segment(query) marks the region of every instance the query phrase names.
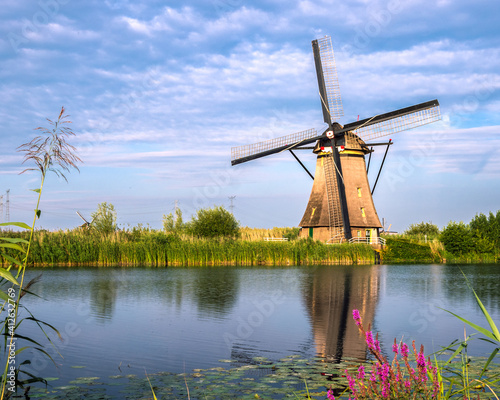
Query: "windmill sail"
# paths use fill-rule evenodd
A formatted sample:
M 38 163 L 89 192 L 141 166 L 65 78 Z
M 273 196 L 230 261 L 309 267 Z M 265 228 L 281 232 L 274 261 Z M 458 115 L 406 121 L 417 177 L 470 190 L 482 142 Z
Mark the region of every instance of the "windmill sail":
M 329 125 L 343 115 L 343 109 L 337 72 L 333 49 L 331 39 L 328 35 L 323 38 L 312 41 L 319 89 L 322 105 L 324 120 Z
M 352 131 L 366 141 L 393 134 L 394 133 L 414 128 L 435 122 L 441 119 L 439 103 L 436 99 L 428 102 L 423 103 L 366 119 L 349 124 L 344 125 L 343 131 Z
M 252 144 L 241 146 L 231 148 L 231 164 L 234 165 L 242 163 L 269 155 L 277 153 L 314 142 L 320 137 L 321 137 L 315 129 L 310 129 L 308 130 L 299 132 L 292 134 Z

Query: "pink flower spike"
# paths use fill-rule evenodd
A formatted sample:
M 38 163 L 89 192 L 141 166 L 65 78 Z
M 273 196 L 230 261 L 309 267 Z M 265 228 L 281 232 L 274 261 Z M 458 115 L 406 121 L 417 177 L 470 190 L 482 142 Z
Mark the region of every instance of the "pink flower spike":
M 392 347 L 392 350 L 397 356 L 398 352 L 398 346 L 395 342 Z
M 365 376 L 365 370 L 364 365 L 360 365 L 358 369 L 358 375 L 357 377 L 358 381 L 363 381 Z
M 335 400 L 335 398 L 333 394 L 333 390 L 329 389 L 331 390 L 328 390 L 327 395 L 327 399 L 330 400 Z
M 374 346 L 374 341 L 373 336 L 371 331 L 369 331 L 365 333 L 366 342 L 369 348 L 373 349 L 375 345 Z
M 401 348 L 401 353 L 404 358 L 408 357 L 409 352 L 409 348 L 407 344 L 403 343 L 401 343 L 400 350 Z
M 360 326 L 361 324 L 361 318 L 358 310 L 356 309 L 355 308 L 352 312 L 353 316 L 353 320 L 354 319 L 357 326 Z
M 426 362 L 424 354 L 421 352 L 419 352 L 417 356 L 417 365 L 422 369 L 426 367 Z

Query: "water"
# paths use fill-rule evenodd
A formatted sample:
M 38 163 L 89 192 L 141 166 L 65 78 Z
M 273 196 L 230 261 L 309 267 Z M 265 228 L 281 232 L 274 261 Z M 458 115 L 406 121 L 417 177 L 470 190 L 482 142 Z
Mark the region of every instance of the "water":
M 58 353 L 50 346 L 46 348 L 58 365 L 57 369 L 40 354 L 30 354 L 32 373 L 46 377 L 58 377 L 59 386 L 81 376 L 100 377 L 104 382 L 110 375 L 152 373 L 163 371 L 179 373 L 218 366 L 221 359 L 237 360 L 240 364 L 251 363 L 254 357 L 265 357 L 273 361 L 294 354 L 306 358 L 318 356 L 337 361 L 345 357 L 365 359 L 366 349 L 351 316 L 353 308 L 359 309 L 365 325 L 380 333 L 381 347 L 390 351 L 393 340 L 403 338 L 408 344 L 413 339 L 425 345 L 427 354 L 456 339 L 464 338 L 464 324 L 442 309 L 448 310 L 483 326 L 488 327 L 459 268 L 451 265 L 400 265 L 396 266 L 355 266 L 216 268 L 67 268 L 29 270 L 27 279 L 43 273 L 40 281 L 32 289 L 40 297 L 26 296 L 23 303 L 36 317 L 55 326 L 62 334 L 64 341 L 54 340 Z M 500 325 L 500 295 L 498 289 L 499 269 L 497 265 L 460 266 L 495 321 Z M 31 321 L 23 321 L 17 333 L 36 338 L 46 346 L 47 341 Z M 476 339 L 468 349 L 476 355 L 490 354 L 493 346 Z

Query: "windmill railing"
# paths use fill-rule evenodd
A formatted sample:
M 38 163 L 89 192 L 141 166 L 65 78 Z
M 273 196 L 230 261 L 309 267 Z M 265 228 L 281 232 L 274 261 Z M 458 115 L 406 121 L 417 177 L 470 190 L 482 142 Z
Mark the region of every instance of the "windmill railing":
M 354 237 L 348 240 L 349 243 L 362 243 L 380 245 L 385 245 L 386 243 L 386 239 L 381 237 Z
M 273 237 L 264 237 L 264 241 L 289 241 L 289 238 L 285 237 L 277 237 L 279 238 Z

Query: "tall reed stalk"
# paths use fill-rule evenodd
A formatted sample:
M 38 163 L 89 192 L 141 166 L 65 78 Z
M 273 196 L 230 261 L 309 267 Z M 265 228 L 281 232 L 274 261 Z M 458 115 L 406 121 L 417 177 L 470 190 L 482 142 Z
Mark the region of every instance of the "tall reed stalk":
M 10 244 L 26 243 L 26 249 L 19 246 L 9 248 L 23 254 L 21 261 L 10 255 L 3 253 L 3 258 L 18 268 L 15 280 L 11 280 L 5 273 L 1 274 L 3 278 L 8 280 L 18 287 L 17 293 L 13 286 L 7 292 L 9 297 L 2 308 L 2 312 L 8 306 L 8 311 L 3 328 L 3 332 L 8 339 L 7 352 L 8 356 L 2 378 L 2 388 L 0 398 L 5 398 L 12 393 L 6 394 L 8 378 L 11 385 L 10 389 L 16 386 L 16 382 L 20 382 L 19 377 L 20 367 L 13 369 L 11 360 L 15 361 L 15 356 L 27 348 L 16 349 L 15 340 L 18 336 L 15 331 L 22 321 L 18 320 L 19 315 L 20 301 L 34 281 L 24 285 L 25 273 L 33 243 L 36 221 L 42 215 L 39 207 L 47 172 L 51 171 L 66 180 L 65 174 L 72 168 L 78 169 L 76 163 L 81 161 L 75 153 L 75 148 L 66 141 L 70 136 L 74 136 L 73 131 L 66 125 L 72 122 L 68 120 L 63 106 L 56 121 L 47 120 L 52 128 L 35 128 L 43 133 L 27 143 L 22 145 L 17 150 L 25 154 L 23 162 L 33 162 L 36 166 L 26 169 L 20 173 L 32 170 L 40 172 L 40 187 L 32 190 L 38 195 L 33 220 L 31 226 L 19 222 L 10 224 L 28 230 L 28 237 L 15 243 L 10 240 Z M 35 321 L 43 331 L 42 324 L 49 327 L 58 333 L 51 325 L 30 316 L 30 319 Z M 38 350 L 50 357 L 40 346 Z M 10 238 L 3 238 L 3 243 L 8 242 Z M 28 339 L 38 345 L 36 341 Z

